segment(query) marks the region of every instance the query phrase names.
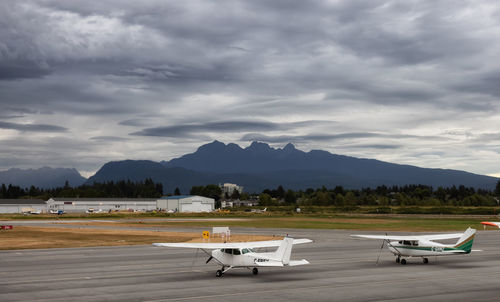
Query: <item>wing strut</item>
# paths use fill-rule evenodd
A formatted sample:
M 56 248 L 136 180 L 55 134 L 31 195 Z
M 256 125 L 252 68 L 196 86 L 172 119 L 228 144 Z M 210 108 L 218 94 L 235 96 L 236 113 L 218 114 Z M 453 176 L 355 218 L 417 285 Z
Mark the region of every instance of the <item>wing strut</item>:
M 380 248 L 376 263 L 376 267 L 378 265 L 380 256 L 383 248 L 384 246 L 384 244 L 386 240 L 384 240 L 383 239 L 382 244 Z

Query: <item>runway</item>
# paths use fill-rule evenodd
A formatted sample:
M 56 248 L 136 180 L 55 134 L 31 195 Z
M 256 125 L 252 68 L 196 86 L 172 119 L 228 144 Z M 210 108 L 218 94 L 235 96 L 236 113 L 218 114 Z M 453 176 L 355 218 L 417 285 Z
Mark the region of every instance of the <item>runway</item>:
M 410 259 L 407 265 L 395 264 L 395 259 L 385 248 L 382 252 L 379 265 L 375 265 L 381 242 L 376 240 L 352 239 L 349 234 L 368 232 L 325 230 L 234 229 L 235 233 L 291 234 L 296 238 L 311 238 L 315 243 L 295 246 L 292 253 L 292 259 L 308 259 L 312 264 L 304 266 L 283 268 L 259 268 L 259 274 L 255 276 L 245 269 L 230 270 L 223 278 L 215 278 L 215 272 L 219 267 L 212 263 L 205 266 L 206 254 L 192 250 L 142 246 L 0 251 L 0 301 L 220 301 L 434 301 L 496 301 L 500 290 L 500 231 L 478 231 L 473 248 L 484 250 L 470 255 L 430 258 L 430 264 L 423 264 L 420 258 Z

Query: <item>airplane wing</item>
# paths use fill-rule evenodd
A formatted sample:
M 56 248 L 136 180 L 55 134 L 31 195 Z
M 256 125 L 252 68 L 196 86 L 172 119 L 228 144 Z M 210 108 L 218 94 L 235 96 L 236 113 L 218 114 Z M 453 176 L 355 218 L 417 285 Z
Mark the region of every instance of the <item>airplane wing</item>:
M 500 228 L 500 222 L 481 222 L 481 224 L 485 225 L 494 226 Z
M 382 235 L 351 235 L 352 237 L 356 237 L 372 239 L 380 239 L 385 240 L 402 241 L 404 240 L 411 241 L 426 240 L 431 241 L 436 240 L 455 239 L 459 238 L 464 234 L 462 233 L 455 233 L 451 234 L 446 234 L 424 235 L 412 235 L 404 236 Z
M 275 247 L 279 247 L 283 240 L 272 240 L 270 241 L 241 242 L 215 243 L 153 243 L 153 246 L 162 247 L 171 247 L 190 248 L 213 249 L 238 248 L 252 248 Z M 313 241 L 309 239 L 293 239 L 293 245 L 298 244 L 309 243 Z

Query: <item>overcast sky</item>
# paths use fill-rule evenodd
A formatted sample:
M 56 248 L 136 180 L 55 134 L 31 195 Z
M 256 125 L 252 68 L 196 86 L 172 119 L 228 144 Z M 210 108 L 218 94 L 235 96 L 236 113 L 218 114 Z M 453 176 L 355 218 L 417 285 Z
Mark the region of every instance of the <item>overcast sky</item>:
M 91 175 L 105 163 L 112 160 L 134 159 L 167 160 L 195 151 L 198 146 L 215 140 L 247 146 L 255 139 L 279 148 L 291 142 L 300 150 L 322 149 L 334 153 L 424 167 L 457 169 L 482 174 L 500 176 L 500 3 L 496 1 L 302 1 L 205 1 L 121 1 L 116 0 L 84 1 L 16 1 L 0 0 L 0 168 L 75 167 L 85 176 Z

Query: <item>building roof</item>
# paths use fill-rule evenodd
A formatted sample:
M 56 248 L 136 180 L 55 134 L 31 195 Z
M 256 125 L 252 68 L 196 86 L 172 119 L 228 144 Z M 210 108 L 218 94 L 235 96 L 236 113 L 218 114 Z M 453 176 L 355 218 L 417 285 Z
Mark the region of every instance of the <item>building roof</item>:
M 175 195 L 173 196 L 162 196 L 161 199 L 182 199 L 187 198 L 196 197 L 196 195 Z
M 110 202 L 114 201 L 125 202 L 129 201 L 132 202 L 154 202 L 158 200 L 157 198 L 51 198 L 52 200 L 57 201 L 73 202 L 80 201 L 91 201 L 100 202 L 98 201 L 106 202 Z
M 45 201 L 41 199 L 0 199 L 0 204 L 4 205 L 13 204 L 17 205 L 21 205 L 42 204 L 46 204 L 46 201 Z

